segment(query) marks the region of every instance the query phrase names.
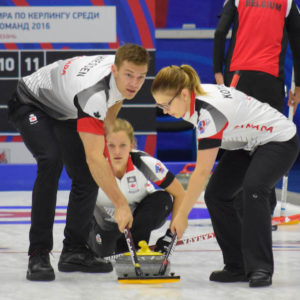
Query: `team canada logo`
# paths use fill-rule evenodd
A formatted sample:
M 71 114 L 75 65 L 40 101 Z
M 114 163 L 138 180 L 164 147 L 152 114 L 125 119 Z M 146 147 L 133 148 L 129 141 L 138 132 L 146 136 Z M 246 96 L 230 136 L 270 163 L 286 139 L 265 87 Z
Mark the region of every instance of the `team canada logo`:
M 31 114 L 30 113 L 29 118 L 30 125 L 36 124 L 38 122 L 37 118 L 35 114 Z
M 96 237 L 96 240 L 97 244 L 101 245 L 102 243 L 102 239 L 100 234 L 98 233 L 97 232 L 95 239 Z
M 163 173 L 164 171 L 164 169 L 161 163 L 159 162 L 157 162 L 155 166 L 155 170 L 157 174 L 159 173 Z
M 211 120 L 207 119 L 205 120 L 200 120 L 200 122 L 198 124 L 198 128 L 201 134 L 205 132 L 206 127 L 209 125 L 210 121 Z
M 128 185 L 128 189 L 129 193 L 134 193 L 139 191 L 137 183 L 136 176 L 131 176 L 127 178 Z

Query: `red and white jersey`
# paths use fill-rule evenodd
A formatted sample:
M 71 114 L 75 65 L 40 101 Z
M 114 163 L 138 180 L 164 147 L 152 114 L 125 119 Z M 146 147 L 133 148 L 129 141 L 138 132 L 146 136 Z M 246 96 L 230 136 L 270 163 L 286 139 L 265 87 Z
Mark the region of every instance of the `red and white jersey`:
M 41 68 L 32 74 L 21 79 L 18 90 L 22 102 L 37 106 L 53 118 L 61 120 L 72 119 L 79 119 L 85 117 L 91 117 L 103 121 L 105 118 L 108 108 L 112 106 L 116 103 L 124 99 L 124 98 L 117 88 L 114 76 L 111 76 L 111 66 L 114 64 L 115 55 L 96 55 L 94 56 L 79 56 L 64 60 L 60 60 Z
M 155 188 L 151 182 L 164 189 L 168 187 L 173 181 L 175 176 L 170 172 L 162 162 L 142 151 L 135 150 L 130 153 L 126 172 L 121 179 L 115 178 L 118 185 L 121 191 L 127 200 L 132 211 L 136 208 L 137 204 L 141 202 L 147 195 L 155 191 Z M 97 208 L 97 213 L 106 214 L 112 217 L 115 209 L 113 204 L 109 198 L 101 188 L 99 188 L 97 200 L 96 204 Z
M 185 114 L 184 119 L 194 125 L 197 131 L 198 149 L 205 149 L 219 147 L 230 150 L 242 149 L 252 151 L 258 146 L 271 142 L 282 142 L 291 139 L 296 133 L 296 127 L 294 123 L 286 118 L 286 117 L 268 104 L 259 101 L 233 88 L 229 88 L 223 85 L 203 84 L 203 87 L 207 94 L 203 96 L 192 97 L 190 112 Z
M 218 25 L 215 32 L 213 58 L 213 65 L 214 73 L 222 72 L 223 70 L 225 43 L 227 34 L 232 24 L 232 37 L 227 51 L 225 69 L 227 71 L 248 70 L 264 72 L 280 78 L 284 81 L 284 59 L 288 42 L 289 42 L 293 55 L 296 86 L 300 85 L 300 36 L 299 32 L 300 28 L 300 12 L 294 0 L 225 0 L 222 12 Z

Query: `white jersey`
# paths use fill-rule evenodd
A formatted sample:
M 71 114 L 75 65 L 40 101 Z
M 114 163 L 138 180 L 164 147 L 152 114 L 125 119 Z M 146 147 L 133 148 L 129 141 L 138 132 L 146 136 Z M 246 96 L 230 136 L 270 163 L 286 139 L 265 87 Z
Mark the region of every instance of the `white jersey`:
M 114 76 L 111 76 L 111 66 L 114 64 L 115 55 L 97 55 L 95 56 L 79 56 L 64 60 L 60 60 L 41 68 L 32 74 L 22 78 L 18 87 L 18 92 L 20 96 L 21 102 L 37 106 L 53 118 L 61 120 L 82 118 L 88 116 L 104 121 L 107 111 L 107 109 L 124 98 L 117 88 Z
M 133 212 L 137 205 L 139 203 L 149 194 L 154 192 L 155 188 L 151 182 L 164 189 L 168 187 L 173 181 L 175 176 L 170 172 L 162 162 L 142 151 L 135 150 L 131 152 L 128 162 L 126 172 L 121 179 L 115 178 L 118 185 L 121 191 L 127 200 L 130 207 Z M 101 188 L 99 188 L 95 212 L 95 217 L 99 224 L 101 224 L 99 214 L 106 219 L 113 221 L 113 215 L 115 210 L 113 204 L 109 198 Z
M 250 97 L 234 88 L 229 88 L 223 85 L 203 84 L 203 88 L 207 94 L 192 99 L 190 112 L 185 114 L 184 119 L 194 125 L 197 131 L 198 149 L 204 149 L 218 147 L 229 150 L 242 149 L 250 151 L 261 145 L 271 142 L 282 142 L 291 139 L 296 133 L 296 127 L 294 123 L 286 118 L 286 117 L 268 104 L 259 101 L 252 97 Z

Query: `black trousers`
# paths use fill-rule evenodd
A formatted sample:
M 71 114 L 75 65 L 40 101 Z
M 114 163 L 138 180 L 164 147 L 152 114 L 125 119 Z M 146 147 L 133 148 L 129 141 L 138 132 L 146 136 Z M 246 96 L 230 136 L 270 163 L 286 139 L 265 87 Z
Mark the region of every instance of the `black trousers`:
M 9 117 L 10 121 L 20 133 L 27 147 L 33 155 L 37 162 L 37 176 L 34 185 L 32 195 L 32 201 L 31 224 L 29 236 L 30 243 L 29 250 L 29 255 L 36 249 L 46 249 L 51 252 L 53 245 L 53 226 L 55 213 L 58 182 L 64 164 L 68 174 L 72 180 L 72 185 L 68 203 L 66 224 L 64 232 L 65 236 L 64 243 L 64 247 L 70 248 L 81 247 L 86 244 L 87 240 L 94 208 L 98 191 L 98 187 L 94 181 L 87 166 L 83 146 L 79 136 L 76 130 L 76 120 L 66 121 L 58 121 L 50 117 L 41 110 L 33 106 L 21 104 L 15 96 L 9 103 Z
M 133 224 L 131 230 L 136 249 L 138 249 L 138 241 L 145 240 L 148 244 L 150 237 L 151 231 L 160 228 L 166 221 L 173 207 L 172 198 L 168 192 L 164 191 L 157 191 L 145 197 L 137 206 L 133 213 Z M 94 217 L 93 220 L 93 224 L 90 232 L 88 245 L 100 256 L 108 256 L 114 253 L 120 253 L 128 251 L 128 247 L 124 235 L 120 232 L 116 223 L 105 221 L 105 226 L 99 225 Z
M 274 266 L 272 250 L 271 207 L 269 199 L 273 188 L 280 179 L 292 166 L 296 159 L 299 152 L 299 139 L 297 134 L 294 138 L 286 142 L 272 142 L 258 147 L 256 151 L 251 155 L 245 155 L 246 151 L 228 151 L 223 154 L 207 186 L 205 194 L 205 201 L 209 211 L 214 231 L 219 245 L 223 254 L 224 264 L 239 268 L 244 268 L 247 275 L 256 270 L 261 269 L 268 271 L 272 274 Z M 242 189 L 243 195 L 242 201 L 244 214 L 241 219 L 235 207 L 235 197 Z
M 285 95 L 284 88 L 284 83 L 282 80 L 267 73 L 256 71 L 240 71 L 240 78 L 236 87 L 239 90 L 245 93 L 250 96 L 255 98 L 260 101 L 269 104 L 276 109 L 281 112 L 283 112 Z M 225 85 L 229 86 L 231 82 L 234 72 L 227 72 L 224 76 Z
M 236 89 L 240 90 L 248 95 L 253 97 L 262 102 L 267 103 L 279 111 L 283 113 L 284 107 L 285 92 L 284 91 L 284 82 L 280 79 L 267 73 L 262 72 L 258 71 L 251 71 L 242 70 L 240 73 L 240 78 L 236 87 Z M 275 189 L 275 187 L 271 193 L 270 199 L 272 208 L 272 215 L 277 203 Z M 231 82 L 234 72 L 225 72 L 224 77 L 225 85 L 229 86 Z M 236 198 L 236 205 L 241 205 L 243 195 L 241 191 Z M 235 159 L 239 159 L 240 154 L 237 154 Z M 240 209 L 241 216 L 243 213 L 242 209 Z

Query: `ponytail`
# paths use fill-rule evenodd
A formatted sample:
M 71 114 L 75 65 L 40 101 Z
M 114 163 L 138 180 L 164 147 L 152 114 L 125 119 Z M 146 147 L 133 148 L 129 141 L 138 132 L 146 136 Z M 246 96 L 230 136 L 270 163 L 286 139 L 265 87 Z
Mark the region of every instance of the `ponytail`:
M 201 85 L 200 79 L 197 73 L 194 68 L 189 65 L 185 65 L 177 66 L 173 65 L 164 68 L 159 71 L 154 80 L 152 84 L 151 90 L 152 94 L 153 94 L 159 91 L 163 92 L 167 90 L 176 90 L 186 88 L 193 92 L 197 95 L 204 95 L 207 93 L 203 89 Z

